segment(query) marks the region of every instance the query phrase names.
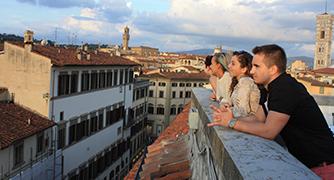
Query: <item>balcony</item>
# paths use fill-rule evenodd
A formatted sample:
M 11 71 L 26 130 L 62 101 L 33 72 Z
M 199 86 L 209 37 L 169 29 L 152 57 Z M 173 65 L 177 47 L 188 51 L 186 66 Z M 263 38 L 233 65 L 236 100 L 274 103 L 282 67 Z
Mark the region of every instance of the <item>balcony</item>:
M 212 104 L 216 105 L 218 104 L 209 100 L 210 91 L 202 88 L 193 88 L 192 107 L 197 109 L 199 118 L 198 125 L 198 130 L 190 130 L 188 134 L 190 140 L 188 143 L 191 150 L 190 157 L 191 161 L 192 179 L 321 179 L 295 158 L 286 150 L 274 141 L 269 140 L 222 127 L 208 127 L 205 125 L 211 121 L 212 110 L 208 107 Z

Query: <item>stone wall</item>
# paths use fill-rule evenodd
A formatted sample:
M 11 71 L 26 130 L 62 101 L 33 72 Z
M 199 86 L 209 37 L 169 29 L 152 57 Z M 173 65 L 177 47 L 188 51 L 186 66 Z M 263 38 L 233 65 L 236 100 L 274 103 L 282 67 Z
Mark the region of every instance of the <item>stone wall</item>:
M 212 111 L 209 106 L 212 104 L 216 105 L 218 104 L 209 100 L 210 90 L 202 88 L 193 88 L 192 107 L 197 109 L 199 117 L 198 126 L 198 130 L 191 130 L 189 133 L 190 140 L 189 145 L 191 149 L 192 171 L 192 179 L 197 179 L 201 180 L 206 179 L 320 179 L 314 173 L 295 158 L 286 150 L 275 142 L 270 140 L 243 133 L 223 127 L 207 127 L 206 124 L 212 121 L 211 117 Z M 192 121 L 191 116 L 188 121 Z

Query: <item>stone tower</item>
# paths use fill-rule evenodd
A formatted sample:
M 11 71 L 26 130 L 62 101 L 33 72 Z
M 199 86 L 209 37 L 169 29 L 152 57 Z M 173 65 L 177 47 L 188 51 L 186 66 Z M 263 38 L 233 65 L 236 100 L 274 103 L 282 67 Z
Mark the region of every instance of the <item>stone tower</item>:
M 321 14 L 316 16 L 316 43 L 315 48 L 314 65 L 314 69 L 324 68 L 330 66 L 331 64 L 331 54 L 332 34 L 332 29 L 334 17 L 333 15 L 326 12 L 326 13 Z
M 129 49 L 128 44 L 130 38 L 129 29 L 127 26 L 124 28 L 123 39 L 123 50 L 128 50 Z

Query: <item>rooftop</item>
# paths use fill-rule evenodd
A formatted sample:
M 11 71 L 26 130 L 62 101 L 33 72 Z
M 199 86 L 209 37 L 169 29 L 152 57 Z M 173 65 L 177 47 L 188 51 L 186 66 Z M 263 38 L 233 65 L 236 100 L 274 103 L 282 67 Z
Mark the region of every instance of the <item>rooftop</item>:
M 297 79 L 305 81 L 310 82 L 312 86 L 319 86 L 323 87 L 321 86 L 328 87 L 333 87 L 334 89 L 334 86 L 325 82 L 322 82 L 317 80 L 310 77 L 298 77 Z
M 187 147 L 187 141 L 185 137 L 189 130 L 188 121 L 188 115 L 190 107 L 190 103 L 188 103 L 180 114 L 178 114 L 168 127 L 162 132 L 152 145 L 148 146 L 148 152 L 144 161 L 144 165 L 142 167 L 143 171 L 140 173 L 141 179 L 153 179 L 157 178 L 166 179 L 190 179 L 191 175 L 190 166 L 189 155 L 189 151 Z M 129 173 L 125 179 L 135 179 L 136 172 L 139 168 L 138 165 L 141 162 L 137 162 L 134 167 Z
M 323 68 L 319 69 L 313 70 L 314 73 L 324 74 L 328 74 L 333 75 L 334 73 L 334 68 Z
M 22 107 L 11 103 L 0 103 L 0 148 L 3 149 L 9 146 L 17 141 L 31 136 L 55 125 L 54 122 Z
M 143 75 L 141 77 L 153 78 L 156 77 L 178 80 L 208 80 L 209 78 L 209 76 L 203 72 L 197 73 L 185 73 L 167 72 L 158 72 L 160 73 L 156 73 Z
M 130 66 L 136 66 L 140 65 L 136 63 L 125 58 L 118 56 L 112 56 L 108 53 L 100 52 L 95 53 L 94 51 L 87 51 L 90 56 L 90 60 L 79 60 L 77 57 L 77 49 L 72 48 L 68 48 L 49 46 L 43 46 L 38 44 L 34 44 L 32 50 L 32 52 L 36 53 L 51 59 L 51 63 L 54 65 L 58 66 L 89 65 L 112 65 L 125 66 L 123 65 Z M 13 42 L 9 42 L 9 43 L 23 48 L 24 44 L 23 43 Z

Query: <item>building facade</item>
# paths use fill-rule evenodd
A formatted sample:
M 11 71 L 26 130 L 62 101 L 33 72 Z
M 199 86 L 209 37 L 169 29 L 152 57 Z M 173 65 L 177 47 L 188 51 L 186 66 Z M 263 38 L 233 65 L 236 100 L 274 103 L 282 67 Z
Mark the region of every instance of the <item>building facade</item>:
M 130 148 L 131 159 L 132 163 L 135 163 L 141 156 L 144 152 L 144 148 L 147 142 L 146 130 L 147 118 L 147 107 L 149 82 L 148 80 L 140 80 L 136 79 L 134 85 L 133 98 L 133 102 L 131 111 L 129 111 L 129 115 L 128 126 L 130 126 L 131 131 Z
M 203 73 L 187 73 L 165 72 L 157 73 L 139 76 L 138 79 L 148 79 L 150 82 L 150 86 L 148 92 L 148 124 L 149 134 L 154 137 L 157 137 L 169 124 L 175 117 L 179 113 L 183 110 L 183 106 L 190 101 L 191 97 L 191 89 L 197 87 L 202 87 L 203 85 L 208 83 L 208 76 Z
M 154 48 L 145 46 L 140 46 L 138 47 L 131 47 L 131 51 L 138 55 L 143 56 L 155 56 L 159 55 L 159 50 L 158 48 Z
M 54 134 L 57 149 L 62 152 L 63 160 L 62 164 L 63 168 L 62 174 L 64 179 L 82 178 L 89 179 L 119 178 L 126 174 L 130 161 L 130 151 L 129 146 L 131 129 L 127 127 L 127 116 L 133 100 L 133 67 L 138 64 L 118 56 L 110 56 L 110 54 L 99 52 L 91 52 L 85 47 L 78 49 L 70 49 L 32 44 L 28 38 L 25 44 L 10 43 L 6 42 L 4 48 L 4 54 L 0 54 L 0 86 L 6 87 L 13 96 L 14 102 L 29 108 L 52 120 L 58 124 Z

